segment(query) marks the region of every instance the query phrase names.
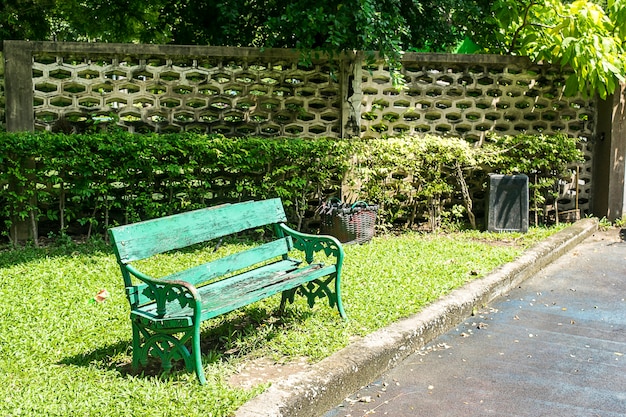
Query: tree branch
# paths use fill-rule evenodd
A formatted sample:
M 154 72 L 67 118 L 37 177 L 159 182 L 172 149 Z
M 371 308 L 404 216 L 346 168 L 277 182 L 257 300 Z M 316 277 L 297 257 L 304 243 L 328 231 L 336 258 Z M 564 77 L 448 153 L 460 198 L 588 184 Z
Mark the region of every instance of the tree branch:
M 519 36 L 521 32 L 528 24 L 528 18 L 529 12 L 532 6 L 538 5 L 541 3 L 537 2 L 531 1 L 526 8 L 524 12 L 524 18 L 522 23 L 516 30 L 513 35 L 509 49 L 508 53 L 511 54 L 515 50 L 517 41 Z

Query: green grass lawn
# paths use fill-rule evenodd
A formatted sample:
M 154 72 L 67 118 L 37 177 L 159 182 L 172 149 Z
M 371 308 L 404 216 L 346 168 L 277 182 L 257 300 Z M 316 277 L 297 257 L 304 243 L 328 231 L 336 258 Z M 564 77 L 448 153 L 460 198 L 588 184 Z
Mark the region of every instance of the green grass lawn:
M 343 301 L 350 321 L 342 321 L 336 310 L 320 302 L 311 310 L 303 299 L 289 306 L 282 316 L 278 315 L 279 295 L 204 324 L 203 331 L 203 357 L 208 383 L 204 387 L 198 384 L 193 373 L 175 372 L 168 376 L 160 376 L 158 364 L 151 364 L 139 375 L 130 371 L 131 331 L 121 275 L 111 250 L 103 241 L 0 251 L 0 416 L 227 416 L 266 387 L 262 386 L 247 390 L 230 387 L 227 380 L 239 364 L 252 358 L 267 357 L 278 360 L 305 356 L 314 363 L 345 346 L 352 340 L 414 313 L 445 294 L 515 258 L 526 248 L 557 230 L 536 228 L 525 234 L 493 234 L 473 232 L 428 235 L 409 233 L 398 236 L 382 236 L 363 246 L 347 246 L 343 280 Z M 149 267 L 155 271 L 188 266 L 213 256 L 213 246 L 158 257 Z M 107 289 L 111 296 L 101 304 L 91 299 L 101 289 Z M 219 248 L 218 256 L 242 243 L 232 243 Z

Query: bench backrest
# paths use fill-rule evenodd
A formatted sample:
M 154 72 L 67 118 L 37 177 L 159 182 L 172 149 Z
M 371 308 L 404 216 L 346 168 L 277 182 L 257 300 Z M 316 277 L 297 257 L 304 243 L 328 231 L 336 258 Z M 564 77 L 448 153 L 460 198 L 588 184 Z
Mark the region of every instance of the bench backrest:
M 124 264 L 143 259 L 172 250 L 184 248 L 194 244 L 208 241 L 239 232 L 271 224 L 285 222 L 286 218 L 281 200 L 277 198 L 267 200 L 228 204 L 186 212 L 151 220 L 116 227 L 109 230 L 109 234 L 120 262 Z

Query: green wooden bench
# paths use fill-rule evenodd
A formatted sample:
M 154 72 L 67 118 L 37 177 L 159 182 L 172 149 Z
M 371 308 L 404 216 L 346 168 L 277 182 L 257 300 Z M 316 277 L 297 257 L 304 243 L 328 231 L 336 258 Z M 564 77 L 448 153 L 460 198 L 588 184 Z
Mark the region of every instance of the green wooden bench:
M 133 336 L 133 369 L 146 364 L 149 356 L 158 357 L 165 372 L 170 371 L 173 360 L 183 360 L 188 371 L 194 370 L 201 384 L 206 382 L 201 360 L 200 341 L 200 326 L 203 321 L 242 307 L 278 293 L 283 293 L 280 305 L 281 312 L 287 302 L 293 302 L 297 293 L 306 296 L 311 307 L 317 298 L 327 297 L 331 307 L 336 307 L 342 318 L 346 318 L 340 295 L 340 277 L 344 254 L 341 244 L 333 237 L 304 234 L 291 229 L 285 224 L 286 218 L 280 198 L 217 206 L 112 228 L 109 233 L 122 274 L 130 307 Z M 140 271 L 133 263 L 168 251 L 184 248 L 194 244 L 217 240 L 226 236 L 269 225 L 274 231 L 274 239 L 237 253 L 160 278 L 154 278 Z M 294 248 L 303 252 L 304 262 L 288 256 Z M 327 264 L 314 261 L 314 254 L 321 252 L 327 256 Z

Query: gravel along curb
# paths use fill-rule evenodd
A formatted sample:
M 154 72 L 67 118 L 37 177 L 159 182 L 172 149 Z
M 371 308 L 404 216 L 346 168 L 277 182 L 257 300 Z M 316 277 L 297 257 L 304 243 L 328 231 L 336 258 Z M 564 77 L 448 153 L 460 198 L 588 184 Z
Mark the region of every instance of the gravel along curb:
M 461 322 L 494 299 L 509 292 L 513 288 L 573 248 L 598 229 L 598 220 L 589 218 L 581 220 L 551 236 L 525 252 L 520 258 L 497 269 L 488 275 L 452 292 L 415 315 L 392 324 L 361 339 L 314 365 L 309 370 L 291 375 L 273 385 L 265 392 L 245 404 L 235 413 L 235 417 L 319 417 L 340 403 L 344 398 L 375 379 L 387 370 L 412 353 L 420 349 Z

